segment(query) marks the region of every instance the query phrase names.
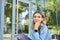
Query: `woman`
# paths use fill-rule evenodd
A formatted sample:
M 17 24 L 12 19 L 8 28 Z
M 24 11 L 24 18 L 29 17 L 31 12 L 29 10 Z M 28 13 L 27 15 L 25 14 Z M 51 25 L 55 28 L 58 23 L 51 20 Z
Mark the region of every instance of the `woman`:
M 36 11 L 33 15 L 33 24 L 29 31 L 28 37 L 29 37 L 33 40 L 51 40 L 51 35 L 46 25 L 45 21 L 45 17 L 42 12 L 38 11 Z

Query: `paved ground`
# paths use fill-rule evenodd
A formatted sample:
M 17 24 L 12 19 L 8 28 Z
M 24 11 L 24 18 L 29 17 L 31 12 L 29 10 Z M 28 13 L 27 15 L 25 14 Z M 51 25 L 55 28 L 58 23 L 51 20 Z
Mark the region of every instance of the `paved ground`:
M 3 36 L 3 40 L 11 40 L 11 34 L 4 34 Z M 16 40 L 16 38 L 14 39 Z
M 11 40 L 11 38 L 6 37 L 8 38 L 6 38 L 5 36 L 3 40 Z

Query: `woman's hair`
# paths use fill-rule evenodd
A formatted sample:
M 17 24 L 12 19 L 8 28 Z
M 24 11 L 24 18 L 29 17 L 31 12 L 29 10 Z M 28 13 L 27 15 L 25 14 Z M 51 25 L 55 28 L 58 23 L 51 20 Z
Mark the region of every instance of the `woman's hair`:
M 36 11 L 35 13 L 34 11 L 33 17 L 34 19 L 34 15 L 37 13 L 38 13 L 42 16 L 43 20 L 41 23 L 42 24 L 46 24 L 45 17 L 44 13 L 43 13 L 40 11 Z M 34 24 L 35 24 L 33 20 L 32 27 L 33 28 L 34 28 Z

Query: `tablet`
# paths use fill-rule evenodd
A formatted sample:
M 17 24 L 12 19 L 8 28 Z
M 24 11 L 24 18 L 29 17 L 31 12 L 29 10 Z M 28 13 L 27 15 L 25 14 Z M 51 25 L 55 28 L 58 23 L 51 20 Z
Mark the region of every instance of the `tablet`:
M 17 40 L 32 40 L 30 38 L 23 33 L 17 35 Z

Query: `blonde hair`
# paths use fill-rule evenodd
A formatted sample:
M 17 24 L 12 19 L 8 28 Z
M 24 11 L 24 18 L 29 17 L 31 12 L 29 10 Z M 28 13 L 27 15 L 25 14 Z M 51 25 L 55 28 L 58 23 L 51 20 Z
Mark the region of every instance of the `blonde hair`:
M 45 17 L 45 15 L 40 11 L 36 11 L 37 12 L 34 12 L 33 17 L 34 19 L 34 15 L 37 13 L 38 13 L 42 16 L 43 20 L 41 23 L 42 24 L 46 24 Z M 34 28 L 34 24 L 35 24 L 33 20 L 32 26 L 32 30 Z M 40 28 L 40 27 L 39 26 L 39 28 Z

